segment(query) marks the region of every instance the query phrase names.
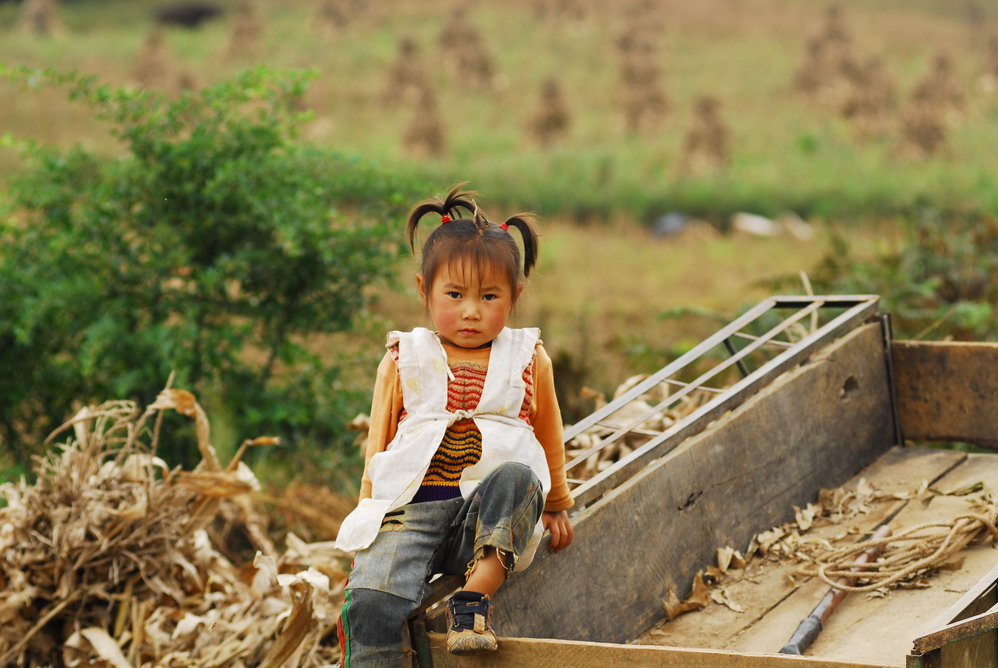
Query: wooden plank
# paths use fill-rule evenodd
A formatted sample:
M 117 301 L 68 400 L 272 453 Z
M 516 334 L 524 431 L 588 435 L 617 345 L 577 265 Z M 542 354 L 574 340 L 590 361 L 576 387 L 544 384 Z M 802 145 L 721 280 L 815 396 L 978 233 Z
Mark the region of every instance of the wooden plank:
M 656 666 L 666 668 L 882 668 L 881 664 L 836 661 L 811 657 L 723 652 L 711 650 L 633 645 L 616 645 L 591 642 L 501 637 L 498 652 L 473 656 L 455 656 L 446 651 L 446 634 L 429 633 L 429 644 L 434 668 L 480 668 L 492 666 L 507 668 L 535 668 L 539 666 L 583 668 L 604 668 L 609 665 L 618 668 Z
M 905 438 L 916 440 L 949 440 L 973 442 L 986 447 L 998 449 L 998 343 L 938 343 L 895 341 L 892 345 L 892 356 L 895 374 L 896 398 L 900 425 Z
M 737 612 L 725 606 L 712 604 L 701 610 L 684 615 L 649 630 L 635 641 L 641 644 L 662 644 L 676 646 L 723 649 L 741 646 L 752 634 L 755 651 L 778 651 L 787 641 L 799 621 L 808 614 L 825 590 L 821 584 L 809 584 L 809 579 L 796 575 L 798 565 L 755 558 L 739 576 L 726 579 L 721 583 L 729 598 L 743 608 L 745 612 Z M 879 490 L 896 492 L 909 491 L 921 481 L 935 482 L 967 458 L 965 453 L 926 448 L 894 447 L 842 486 L 846 490 L 855 490 L 863 479 Z M 848 529 L 861 533 L 872 533 L 883 521 L 897 513 L 909 501 L 893 500 L 871 505 L 868 513 L 858 516 L 846 526 L 832 525 L 814 528 L 807 534 L 811 537 L 831 539 Z M 807 610 L 790 612 L 781 623 L 771 625 L 767 635 L 752 628 L 802 586 L 808 589 L 802 596 L 802 606 Z
M 958 568 L 940 571 L 929 580 L 930 588 L 894 590 L 886 598 L 869 598 L 863 595 L 850 596 L 845 599 L 811 647 L 809 654 L 842 660 L 876 660 L 904 666 L 904 658 L 911 650 L 914 639 L 938 628 L 936 624 L 940 612 L 947 609 L 994 567 L 996 550 L 987 543 L 965 550 L 958 555 Z M 812 580 L 776 606 L 747 632 L 735 637 L 726 647 L 739 651 L 766 651 L 773 646 L 773 637 L 785 632 L 787 639 L 799 620 L 809 613 L 827 588 L 819 581 Z M 980 481 L 993 490 L 998 490 L 998 456 L 990 454 L 969 454 L 932 486 L 946 493 Z M 929 504 L 918 501 L 908 503 L 889 524 L 897 531 L 925 522 L 953 517 L 969 507 L 964 497 L 934 496 Z M 908 480 L 907 489 L 917 488 L 921 479 Z
M 700 564 L 709 563 L 718 545 L 745 545 L 756 531 L 788 520 L 792 504 L 802 505 L 816 499 L 819 488 L 838 486 L 888 448 L 893 434 L 884 347 L 879 323 L 859 327 L 815 356 L 812 362 L 787 373 L 737 409 L 723 416 L 704 432 L 688 440 L 575 517 L 575 544 L 559 553 L 545 553 L 545 541 L 532 567 L 515 576 L 496 594 L 494 618 L 498 632 L 507 636 L 622 642 L 633 638 L 664 616 L 661 603 L 670 587 L 684 597 Z M 585 591 L 586 605 L 572 604 Z

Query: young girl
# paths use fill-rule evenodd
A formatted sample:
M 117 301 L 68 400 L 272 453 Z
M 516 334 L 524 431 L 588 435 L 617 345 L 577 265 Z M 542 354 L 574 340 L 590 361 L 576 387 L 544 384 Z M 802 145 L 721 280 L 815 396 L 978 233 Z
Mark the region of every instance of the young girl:
M 540 343 L 538 329 L 511 329 L 505 326 L 537 257 L 537 235 L 527 216 L 514 216 L 499 226 L 487 220 L 468 193 L 455 188 L 442 200 L 427 200 L 413 208 L 406 226 L 414 253 L 416 226 L 429 214 L 439 215 L 439 223 L 423 244 L 421 268 L 415 283 L 435 328 L 388 333 L 387 352 L 378 369 L 359 506 L 343 521 L 336 546 L 357 552 L 340 621 L 343 667 L 409 665 L 403 649 L 403 625 L 426 594 L 428 579 L 435 573 L 466 575 L 466 584 L 448 603 L 448 650 L 457 654 L 495 650 L 498 642 L 491 627 L 490 598 L 512 571 L 527 567 L 544 529 L 551 531 L 550 550 L 567 548 L 573 537 L 566 510 L 573 505 L 565 480 L 562 424 L 554 389 L 551 360 Z M 522 269 L 519 249 L 510 231 L 517 229 L 525 245 Z M 451 219 L 464 209 L 471 217 Z

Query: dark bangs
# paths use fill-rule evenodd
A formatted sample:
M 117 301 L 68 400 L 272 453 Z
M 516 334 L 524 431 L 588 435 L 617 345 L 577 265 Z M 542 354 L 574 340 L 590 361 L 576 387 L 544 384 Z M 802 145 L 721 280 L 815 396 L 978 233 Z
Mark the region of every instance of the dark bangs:
M 478 269 L 481 281 L 490 269 L 506 277 L 514 298 L 520 281 L 521 271 L 519 249 L 511 234 L 494 224 L 480 229 L 472 219 L 459 219 L 440 225 L 429 236 L 422 249 L 421 273 L 430 289 L 440 268 L 446 264 L 463 264 L 465 273 Z

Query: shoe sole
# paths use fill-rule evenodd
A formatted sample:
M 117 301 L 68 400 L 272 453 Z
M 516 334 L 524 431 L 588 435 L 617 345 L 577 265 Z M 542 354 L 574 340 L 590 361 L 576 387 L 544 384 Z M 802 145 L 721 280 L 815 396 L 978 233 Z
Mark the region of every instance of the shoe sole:
M 498 649 L 498 643 L 481 642 L 460 642 L 453 645 L 449 643 L 447 648 L 450 653 L 457 655 L 476 654 L 493 652 Z

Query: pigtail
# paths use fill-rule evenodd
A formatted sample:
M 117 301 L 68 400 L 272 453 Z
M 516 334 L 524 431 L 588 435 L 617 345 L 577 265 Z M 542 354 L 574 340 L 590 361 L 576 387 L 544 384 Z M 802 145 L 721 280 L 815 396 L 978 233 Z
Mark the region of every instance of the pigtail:
M 510 227 L 514 227 L 518 229 L 523 240 L 524 252 L 524 260 L 523 267 L 524 277 L 529 276 L 531 270 L 536 263 L 539 246 L 539 238 L 531 216 L 528 214 L 517 214 L 506 220 L 501 226 L 506 230 Z
M 415 205 L 408 216 L 406 227 L 410 247 L 415 253 L 415 240 L 416 230 L 420 219 L 430 213 L 453 218 L 457 216 L 458 210 L 463 209 L 475 216 L 477 223 L 478 210 L 477 203 L 471 198 L 479 193 L 472 191 L 464 191 L 460 190 L 466 183 L 459 183 L 452 188 L 442 200 L 438 197 L 426 200 Z

